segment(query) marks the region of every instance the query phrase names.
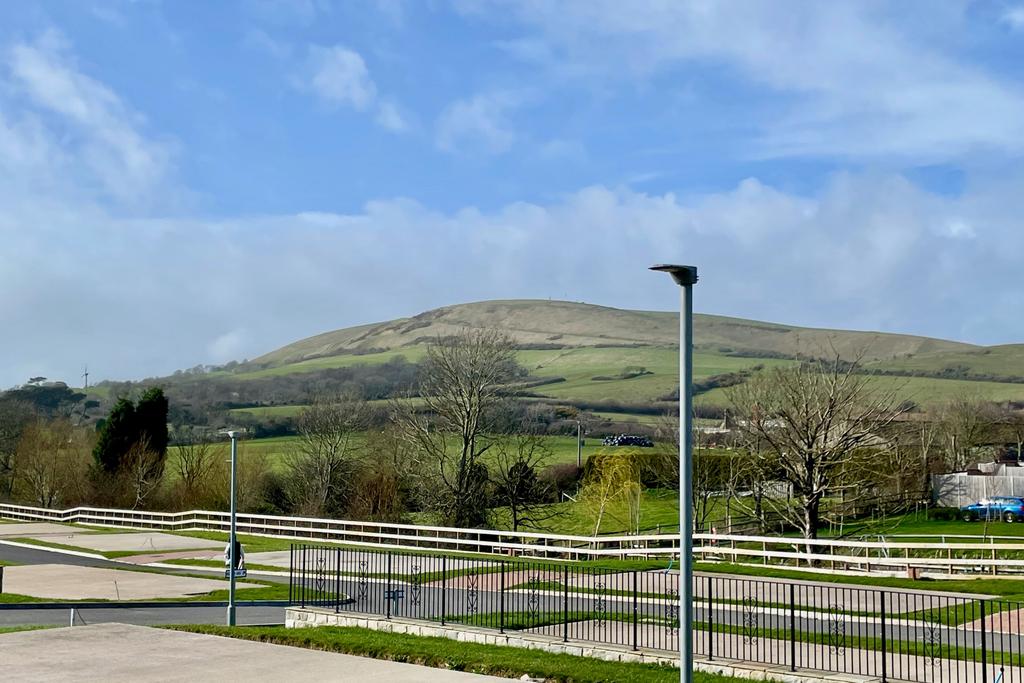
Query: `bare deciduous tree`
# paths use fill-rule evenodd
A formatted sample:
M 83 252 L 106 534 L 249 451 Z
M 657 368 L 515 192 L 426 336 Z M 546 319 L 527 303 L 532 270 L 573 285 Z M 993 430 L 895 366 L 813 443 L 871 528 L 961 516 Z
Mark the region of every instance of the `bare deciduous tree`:
M 91 434 L 84 430 L 75 428 L 66 418 L 49 421 L 37 420 L 26 427 L 19 442 L 16 454 L 16 465 L 17 479 L 14 489 L 20 498 L 31 500 L 33 504 L 43 507 L 52 508 L 80 498 L 80 490 L 89 464 L 92 445 Z
M 509 511 L 512 530 L 517 531 L 523 526 L 535 529 L 543 529 L 545 523 L 556 515 L 558 509 L 550 504 L 550 483 L 539 478 L 537 472 L 551 458 L 551 452 L 544 441 L 538 434 L 515 434 L 499 441 L 496 447 L 495 463 L 492 469 L 493 499 L 496 505 L 506 507 Z
M 296 450 L 287 458 L 290 494 L 296 509 L 307 515 L 340 514 L 352 489 L 357 460 L 361 452 L 360 433 L 364 426 L 366 405 L 363 401 L 349 397 L 320 398 L 301 413 L 298 419 L 299 438 Z
M 399 522 L 408 509 L 407 501 L 410 495 L 413 455 L 410 447 L 392 427 L 379 432 L 368 434 L 366 449 L 349 509 L 355 518 L 382 521 Z
M 192 429 L 177 430 L 175 437 L 176 457 L 173 462 L 180 491 L 179 503 L 185 506 L 195 505 L 207 499 L 212 476 L 217 459 L 226 457 L 225 445 L 210 443 L 205 436 Z
M 148 439 L 144 437 L 131 446 L 123 459 L 118 476 L 123 480 L 131 508 L 137 509 L 143 506 L 148 498 L 154 493 L 161 484 L 163 471 L 163 457 L 158 453 L 150 448 Z
M 15 467 L 18 444 L 26 427 L 33 421 L 34 413 L 30 405 L 22 401 L 7 399 L 0 399 L 0 500 L 6 500 L 12 498 L 16 476 Z
M 975 395 L 963 394 L 953 398 L 941 405 L 938 411 L 938 417 L 944 444 L 948 467 L 958 471 L 966 469 L 971 462 L 974 449 L 985 444 L 991 435 L 998 420 L 998 416 L 995 406 Z
M 503 388 L 518 374 L 512 339 L 493 331 L 467 329 L 454 336 L 435 340 L 428 348 L 420 379 L 421 405 L 406 402 L 393 404 L 394 420 L 404 438 L 411 446 L 417 461 L 418 491 L 424 506 L 439 516 L 444 523 L 460 527 L 474 527 L 485 523 L 487 518 L 487 469 L 480 458 L 494 443 L 492 424 L 498 416 L 496 409 L 501 400 Z
M 746 382 L 731 389 L 729 395 L 741 429 L 764 444 L 767 453 L 755 456 L 772 460 L 771 464 L 791 486 L 797 505 L 780 507 L 780 511 L 808 538 L 816 538 L 821 524 L 821 505 L 826 496 L 845 484 L 841 479 L 843 465 L 852 453 L 860 448 L 877 445 L 877 432 L 885 429 L 901 412 L 893 389 L 883 390 L 872 385 L 870 376 L 860 373 L 856 364 L 844 362 L 837 355 L 831 359 L 763 371 Z

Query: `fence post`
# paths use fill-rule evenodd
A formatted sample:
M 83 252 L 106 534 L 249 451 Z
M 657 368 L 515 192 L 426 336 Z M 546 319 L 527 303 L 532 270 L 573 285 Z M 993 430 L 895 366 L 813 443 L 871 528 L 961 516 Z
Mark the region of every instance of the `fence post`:
M 341 556 L 342 550 L 339 546 L 336 550 L 336 571 L 335 594 L 335 611 L 337 614 L 340 610 L 340 587 L 341 583 L 340 579 L 341 575 Z
M 500 565 L 501 567 L 500 590 L 500 615 L 499 632 L 503 634 L 504 633 L 505 613 L 505 585 L 506 580 L 505 567 L 505 561 L 501 561 Z
M 294 556 L 295 544 L 291 542 L 290 547 L 289 576 L 289 595 L 288 602 L 290 607 L 294 602 L 293 596 L 294 584 Z M 2 592 L 2 581 L 0 581 L 0 592 Z M 2 578 L 2 568 L 0 568 L 0 578 Z
M 563 642 L 568 642 L 569 625 L 568 612 L 569 571 L 568 566 L 563 566 Z
M 880 606 L 881 648 L 881 679 L 882 683 L 886 683 L 887 679 L 887 647 L 886 624 L 886 608 L 885 591 L 879 591 Z
M 447 573 L 446 564 L 447 557 L 442 555 L 442 581 L 441 604 L 441 625 L 445 627 L 445 621 L 447 590 Z
M 708 630 L 708 660 L 712 662 L 714 654 L 714 619 L 713 592 L 714 578 L 708 575 L 707 580 L 707 606 L 708 614 L 707 618 Z
M 306 587 L 306 547 L 302 545 L 301 549 L 302 567 L 300 588 L 301 590 L 301 607 L 305 609 Z
M 392 555 L 389 551 L 387 554 L 387 572 L 385 597 L 386 609 L 386 619 L 390 619 L 391 615 L 392 567 Z
M 981 653 L 982 683 L 987 683 L 988 678 L 987 673 L 987 647 L 986 626 L 985 622 L 986 618 L 985 604 L 985 600 L 980 600 L 980 611 Z
M 795 584 L 789 583 L 789 601 L 790 605 L 789 614 L 790 650 L 790 659 L 791 661 L 790 670 L 796 672 L 796 620 L 795 613 L 796 609 L 795 594 Z
M 632 620 L 633 632 L 632 634 L 633 646 L 634 651 L 638 650 L 638 575 L 636 570 L 632 570 L 632 586 L 633 608 Z

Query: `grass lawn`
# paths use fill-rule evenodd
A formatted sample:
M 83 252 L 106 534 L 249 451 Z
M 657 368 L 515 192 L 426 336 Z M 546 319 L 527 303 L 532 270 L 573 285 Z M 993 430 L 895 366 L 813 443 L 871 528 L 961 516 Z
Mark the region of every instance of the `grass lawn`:
M 926 539 L 902 539 L 888 538 L 893 535 L 950 536 L 960 535 L 981 537 L 985 536 L 1024 537 L 1024 523 L 1008 523 L 1000 521 L 982 522 L 966 522 L 959 520 L 928 520 L 923 511 L 917 515 L 913 514 L 879 520 L 866 520 L 847 524 L 843 530 L 844 537 L 860 535 L 885 536 L 890 540 L 896 541 L 900 540 L 913 541 Z
M 654 529 L 659 525 L 678 527 L 678 492 L 662 489 L 645 489 L 642 495 L 641 510 L 641 529 L 650 529 L 649 533 L 655 533 Z M 589 536 L 594 532 L 594 522 L 583 505 L 570 501 L 545 506 L 546 510 L 555 514 L 544 522 L 544 533 L 550 533 Z M 606 512 L 601 527 L 601 534 L 626 532 L 627 522 L 624 516 L 613 511 Z M 499 509 L 494 511 L 496 515 L 492 525 L 500 529 L 511 529 L 511 524 L 507 509 Z M 522 531 L 534 531 L 525 527 Z
M 678 669 L 648 664 L 623 663 L 503 646 L 495 646 L 460 642 L 444 638 L 383 633 L 371 630 L 345 627 L 327 627 L 296 629 L 269 627 L 182 626 L 174 628 L 191 632 L 211 634 L 355 655 L 516 679 L 526 675 L 551 681 L 579 683 L 614 681 L 624 683 L 673 683 L 679 680 Z M 725 683 L 736 679 L 697 673 L 694 678 L 701 683 Z
M 43 629 L 55 628 L 56 627 L 45 625 L 27 625 L 23 626 L 0 626 L 0 635 L 5 634 L 26 631 L 42 630 Z
M 259 439 L 244 439 L 239 442 L 239 457 L 243 458 L 248 455 L 261 454 L 267 457 L 271 468 L 278 471 L 284 471 L 286 457 L 299 446 L 298 436 L 284 436 Z M 577 458 L 577 441 L 575 436 L 552 435 L 543 437 L 545 444 L 550 451 L 550 456 L 546 464 L 551 465 L 563 463 L 575 463 Z M 175 461 L 178 455 L 178 449 L 172 446 L 168 450 L 167 462 L 165 466 L 165 478 L 171 482 L 176 475 Z M 604 448 L 600 439 L 590 438 L 585 440 L 582 450 L 583 460 Z M 293 406 L 279 406 L 270 408 L 251 410 L 272 410 L 298 408 Z M 354 440 L 357 447 L 365 443 L 365 437 L 361 435 Z M 227 457 L 229 443 L 225 442 L 218 442 Z M 485 453 L 484 462 L 491 465 L 494 456 Z

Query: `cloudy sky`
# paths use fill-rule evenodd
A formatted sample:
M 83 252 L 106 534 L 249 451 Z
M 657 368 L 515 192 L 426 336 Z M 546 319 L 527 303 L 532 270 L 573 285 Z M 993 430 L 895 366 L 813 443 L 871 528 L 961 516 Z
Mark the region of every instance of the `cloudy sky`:
M 559 298 L 624 307 L 672 309 L 676 296 L 667 278 L 645 271 L 654 262 L 694 262 L 702 271 L 696 302 L 700 311 L 808 325 L 909 332 L 986 343 L 1024 341 L 1024 5 L 1013 2 L 810 2 L 615 0 L 428 1 L 205 0 L 82 2 L 0 3 L 0 388 L 40 375 L 76 382 L 85 363 L 95 378 L 136 378 L 257 355 L 295 339 L 330 329 L 411 314 L 439 305 L 493 298 Z

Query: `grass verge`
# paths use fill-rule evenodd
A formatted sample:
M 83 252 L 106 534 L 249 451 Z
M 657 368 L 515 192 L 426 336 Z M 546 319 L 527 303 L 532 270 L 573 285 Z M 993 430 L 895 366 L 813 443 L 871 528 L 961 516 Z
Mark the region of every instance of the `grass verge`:
M 524 675 L 555 682 L 590 683 L 613 681 L 625 683 L 674 683 L 679 680 L 678 669 L 656 665 L 610 662 L 588 658 L 503 646 L 494 646 L 461 642 L 443 638 L 384 633 L 371 630 L 347 627 L 321 627 L 313 629 L 287 629 L 283 627 L 232 627 L 199 625 L 170 627 L 179 630 L 336 652 L 447 669 L 519 679 Z M 701 683 L 730 683 L 738 679 L 697 673 L 695 679 Z
M 29 625 L 25 626 L 0 626 L 0 635 L 18 632 L 40 630 L 54 628 L 53 626 L 45 625 Z

